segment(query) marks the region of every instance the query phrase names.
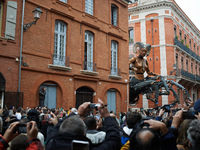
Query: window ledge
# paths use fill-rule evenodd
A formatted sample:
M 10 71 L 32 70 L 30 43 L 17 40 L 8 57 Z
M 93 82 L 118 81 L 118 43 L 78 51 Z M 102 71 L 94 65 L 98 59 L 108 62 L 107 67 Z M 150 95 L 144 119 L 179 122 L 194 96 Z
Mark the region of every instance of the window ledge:
M 90 75 L 96 76 L 100 73 L 96 72 L 87 70 L 80 70 L 80 73 L 88 75 Z
M 117 79 L 118 80 L 123 78 L 121 76 L 113 75 L 108 75 L 109 78 L 113 79 Z
M 55 69 L 59 70 L 70 71 L 72 68 L 64 66 L 60 66 L 51 64 L 48 64 L 48 68 Z

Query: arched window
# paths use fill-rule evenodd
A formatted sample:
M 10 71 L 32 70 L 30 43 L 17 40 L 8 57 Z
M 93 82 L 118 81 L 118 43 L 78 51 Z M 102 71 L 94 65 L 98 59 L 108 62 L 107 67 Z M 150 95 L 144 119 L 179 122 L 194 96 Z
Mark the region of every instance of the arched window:
M 117 20 L 118 16 L 117 15 L 118 7 L 116 5 L 112 4 L 111 7 L 111 24 L 115 26 L 117 26 Z
M 93 33 L 89 31 L 85 31 L 85 43 L 84 58 L 84 70 L 88 70 L 93 71 Z
M 118 52 L 118 43 L 117 42 L 112 40 L 111 43 L 111 75 L 118 75 L 117 61 L 118 55 L 117 56 Z
M 54 41 L 54 46 L 53 63 L 54 65 L 65 66 L 66 52 L 66 24 L 64 22 L 60 21 L 58 21 L 56 20 L 55 24 Z

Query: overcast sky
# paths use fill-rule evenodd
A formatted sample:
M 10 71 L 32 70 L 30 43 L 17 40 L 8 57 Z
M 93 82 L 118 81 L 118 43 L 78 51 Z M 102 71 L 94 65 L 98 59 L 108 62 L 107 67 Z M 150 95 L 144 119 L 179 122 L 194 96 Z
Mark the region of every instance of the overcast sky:
M 190 19 L 200 31 L 200 0 L 175 0 L 176 2 L 181 8 Z

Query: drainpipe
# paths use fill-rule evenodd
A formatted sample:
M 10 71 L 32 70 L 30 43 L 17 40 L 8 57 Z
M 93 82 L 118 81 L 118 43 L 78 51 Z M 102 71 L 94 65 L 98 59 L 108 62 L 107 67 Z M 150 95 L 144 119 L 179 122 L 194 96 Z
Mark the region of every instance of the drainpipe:
M 152 33 L 152 44 L 153 58 L 153 71 L 155 74 L 155 67 L 154 54 L 154 46 L 153 48 L 154 42 L 153 29 L 153 20 L 155 19 L 151 18 L 150 21 L 151 21 Z
M 22 53 L 23 39 L 23 31 L 24 17 L 25 2 L 25 0 L 23 0 L 22 16 L 21 29 L 21 35 L 20 50 L 20 56 L 19 63 L 20 61 L 19 66 L 19 75 L 18 88 L 18 92 L 20 92 L 21 80 L 21 71 L 22 57 Z

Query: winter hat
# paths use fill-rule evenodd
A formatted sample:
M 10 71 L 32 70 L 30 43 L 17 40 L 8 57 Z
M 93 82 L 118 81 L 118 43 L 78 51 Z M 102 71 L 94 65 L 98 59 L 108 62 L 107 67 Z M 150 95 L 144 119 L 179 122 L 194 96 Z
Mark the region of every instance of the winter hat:
M 200 99 L 198 100 L 194 103 L 194 109 L 195 111 L 200 112 Z

